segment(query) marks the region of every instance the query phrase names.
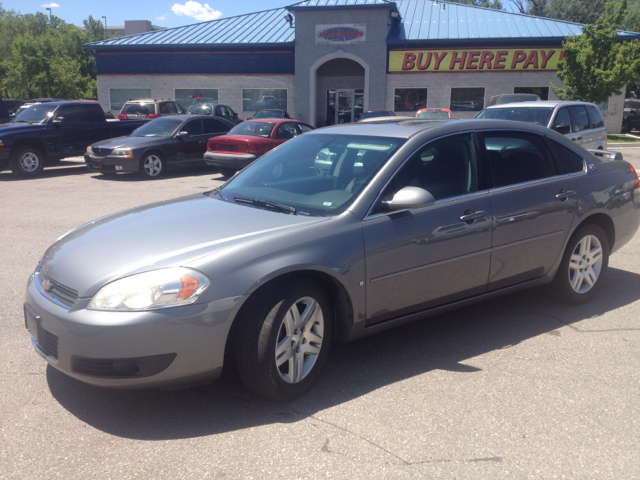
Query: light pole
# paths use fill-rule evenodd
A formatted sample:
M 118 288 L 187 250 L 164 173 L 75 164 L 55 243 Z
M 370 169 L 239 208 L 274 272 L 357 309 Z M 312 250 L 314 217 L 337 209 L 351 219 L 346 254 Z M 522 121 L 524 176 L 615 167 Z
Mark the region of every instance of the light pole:
M 50 15 L 50 20 L 51 22 L 52 12 L 52 8 L 46 7 L 46 10 L 48 10 Z
M 106 16 L 102 16 L 102 17 L 104 20 L 105 32 L 105 36 L 108 36 L 107 23 L 107 18 Z

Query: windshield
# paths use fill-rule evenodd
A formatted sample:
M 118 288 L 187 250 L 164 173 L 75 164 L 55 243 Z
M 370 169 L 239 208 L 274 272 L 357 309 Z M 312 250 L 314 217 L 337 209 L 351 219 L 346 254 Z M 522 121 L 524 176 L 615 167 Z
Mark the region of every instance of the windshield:
M 212 115 L 213 109 L 214 108 L 210 105 L 204 104 L 195 104 L 190 107 L 189 108 L 187 113 L 189 114 L 204 115 Z
M 245 122 L 238 125 L 229 131 L 229 135 L 235 134 L 242 135 L 257 136 L 266 138 L 270 138 L 269 137 L 276 123 L 258 122 Z
M 502 108 L 491 108 L 481 111 L 475 118 L 488 119 L 499 119 L 521 121 L 541 125 L 546 127 L 554 110 L 553 107 L 506 107 Z
M 345 210 L 379 170 L 406 140 L 406 139 L 347 135 L 309 133 L 291 140 L 266 155 L 245 169 L 218 191 L 224 201 L 247 204 L 246 200 L 256 200 L 276 203 L 281 206 L 292 207 L 298 215 L 329 216 L 337 214 Z
M 14 122 L 17 123 L 45 123 L 49 118 L 53 116 L 53 113 L 57 107 L 57 105 L 52 105 L 48 103 L 38 104 L 30 106 L 17 115 L 16 116 Z
M 255 119 L 264 118 L 283 118 L 283 116 L 282 112 L 274 111 L 260 111 L 255 114 L 253 118 Z
M 183 123 L 183 119 L 169 118 L 166 117 L 153 120 L 135 130 L 131 135 L 135 137 L 170 137 L 176 129 Z
M 417 118 L 421 119 L 430 118 L 450 118 L 450 116 L 448 112 L 442 111 L 427 111 L 423 112 L 419 112 L 416 117 Z

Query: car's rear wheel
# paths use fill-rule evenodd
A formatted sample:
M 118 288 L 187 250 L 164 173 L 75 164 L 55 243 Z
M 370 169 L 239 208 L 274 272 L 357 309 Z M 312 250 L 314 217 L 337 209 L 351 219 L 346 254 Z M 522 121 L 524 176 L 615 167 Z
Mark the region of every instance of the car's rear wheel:
M 316 380 L 327 357 L 331 342 L 333 330 L 333 315 L 330 302 L 324 291 L 316 283 L 304 282 L 284 284 L 258 292 L 256 298 L 251 299 L 238 320 L 236 362 L 240 376 L 247 387 L 255 393 L 277 400 L 290 400 L 300 396 L 310 389 Z
M 26 145 L 17 148 L 13 153 L 11 157 L 11 169 L 14 175 L 21 177 L 36 177 L 41 173 L 44 167 L 44 155 L 39 147 L 30 145 Z
M 582 303 L 587 301 L 597 294 L 602 285 L 607 272 L 609 256 L 609 245 L 607 236 L 599 226 L 594 224 L 588 224 L 578 229 L 570 239 L 554 281 L 557 293 L 566 300 L 575 303 Z
M 143 156 L 141 160 L 139 173 L 145 178 L 157 178 L 162 175 L 165 171 L 166 167 L 164 159 L 157 153 L 153 152 L 154 153 L 149 153 Z

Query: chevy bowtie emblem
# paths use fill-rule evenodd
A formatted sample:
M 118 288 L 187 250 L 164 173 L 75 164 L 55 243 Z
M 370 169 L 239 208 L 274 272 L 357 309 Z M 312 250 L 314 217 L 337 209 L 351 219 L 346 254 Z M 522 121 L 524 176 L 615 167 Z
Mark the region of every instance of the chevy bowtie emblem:
M 51 289 L 52 285 L 52 283 L 48 280 L 46 280 L 42 282 L 42 286 L 45 291 L 47 292 Z

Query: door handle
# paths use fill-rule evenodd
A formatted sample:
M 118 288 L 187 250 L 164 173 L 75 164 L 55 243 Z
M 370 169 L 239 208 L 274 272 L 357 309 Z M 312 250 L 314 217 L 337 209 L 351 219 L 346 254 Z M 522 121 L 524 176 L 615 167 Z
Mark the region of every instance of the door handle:
M 572 190 L 566 191 L 568 190 L 562 189 L 557 195 L 556 193 L 556 198 L 562 201 L 564 201 L 570 197 L 574 196 L 576 195 L 576 191 Z
M 463 215 L 460 217 L 460 221 L 462 221 L 470 224 L 472 223 L 477 219 L 483 218 L 485 216 L 485 212 L 483 211 L 475 211 L 470 209 L 466 211 L 465 211 Z

